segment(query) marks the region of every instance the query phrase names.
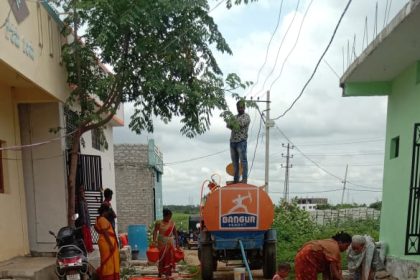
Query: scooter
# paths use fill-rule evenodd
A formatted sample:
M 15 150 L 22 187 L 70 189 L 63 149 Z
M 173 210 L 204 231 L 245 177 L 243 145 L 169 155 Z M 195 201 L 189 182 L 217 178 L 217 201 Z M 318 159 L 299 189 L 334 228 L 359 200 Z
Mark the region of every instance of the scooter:
M 51 231 L 48 232 L 56 238 L 56 248 L 58 248 L 56 256 L 56 273 L 59 280 L 83 280 L 90 279 L 87 252 L 83 239 L 81 228 L 65 226 L 58 231 L 57 235 Z M 72 218 L 74 220 L 78 219 L 78 214 L 74 214 Z

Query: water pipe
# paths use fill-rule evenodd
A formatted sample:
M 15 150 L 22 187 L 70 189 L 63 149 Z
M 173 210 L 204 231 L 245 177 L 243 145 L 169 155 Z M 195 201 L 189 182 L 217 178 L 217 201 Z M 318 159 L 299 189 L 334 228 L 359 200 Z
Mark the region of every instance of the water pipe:
M 248 264 L 248 261 L 247 261 L 245 252 L 242 241 L 240 240 L 239 239 L 239 243 L 243 259 L 243 261 L 245 265 L 248 272 L 249 278 L 249 280 L 253 280 L 252 274 Z

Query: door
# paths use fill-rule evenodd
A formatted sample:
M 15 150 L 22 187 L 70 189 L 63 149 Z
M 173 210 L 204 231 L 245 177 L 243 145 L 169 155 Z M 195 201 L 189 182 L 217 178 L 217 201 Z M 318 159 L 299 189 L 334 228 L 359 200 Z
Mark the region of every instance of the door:
M 406 255 L 420 255 L 420 167 L 420 123 L 416 123 L 414 129 L 413 145 L 412 160 L 412 165 L 410 185 L 409 200 L 407 223 L 406 239 L 405 252 Z

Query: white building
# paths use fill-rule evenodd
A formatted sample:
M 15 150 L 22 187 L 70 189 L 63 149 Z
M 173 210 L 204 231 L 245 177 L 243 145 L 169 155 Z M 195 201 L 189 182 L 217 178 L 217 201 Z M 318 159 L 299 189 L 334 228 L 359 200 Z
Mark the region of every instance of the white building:
M 61 23 L 54 12 L 45 1 L 0 1 L 0 25 L 5 24 L 0 30 L 0 212 L 2 216 L 0 226 L 0 261 L 31 253 L 35 255 L 41 253 L 54 251 L 54 239 L 49 235 L 48 230 L 56 231 L 67 223 L 67 169 L 65 131 L 63 130 L 56 134 L 49 131 L 53 128 L 65 127 L 67 122 L 63 105 L 71 90 L 68 84 L 65 68 L 61 60 L 61 44 L 66 40 L 60 33 Z M 85 162 L 80 165 L 82 183 L 88 188 L 98 188 L 102 186 L 115 189 L 113 154 L 113 140 L 112 131 L 114 126 L 123 125 L 123 113 L 121 109 L 104 130 L 109 149 L 105 151 L 95 143 L 95 132 L 82 135 L 86 146 L 81 149 L 82 154 L 93 155 L 84 157 Z M 51 142 L 24 149 L 7 149 L 13 146 L 29 145 L 46 141 Z
M 298 198 L 297 201 L 297 205 L 300 209 L 308 211 L 315 211 L 319 205 L 324 205 L 328 204 L 328 199 L 326 198 Z

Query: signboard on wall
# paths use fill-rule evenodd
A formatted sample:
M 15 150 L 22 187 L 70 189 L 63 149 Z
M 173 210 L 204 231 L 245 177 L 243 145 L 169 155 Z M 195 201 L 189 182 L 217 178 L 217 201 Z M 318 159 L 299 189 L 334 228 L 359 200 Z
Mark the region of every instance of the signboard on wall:
M 15 17 L 18 24 L 19 24 L 28 17 L 29 13 L 29 10 L 26 3 L 26 0 L 8 0 L 9 3 L 11 7 L 11 9 Z

